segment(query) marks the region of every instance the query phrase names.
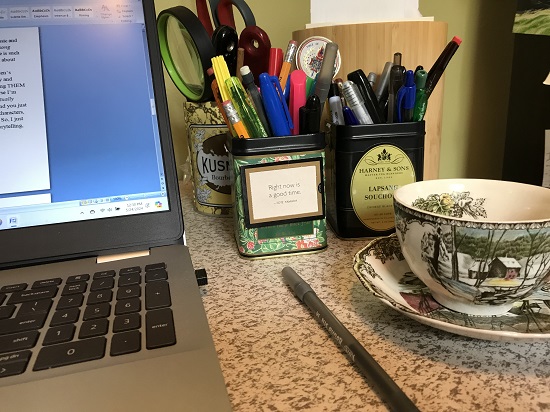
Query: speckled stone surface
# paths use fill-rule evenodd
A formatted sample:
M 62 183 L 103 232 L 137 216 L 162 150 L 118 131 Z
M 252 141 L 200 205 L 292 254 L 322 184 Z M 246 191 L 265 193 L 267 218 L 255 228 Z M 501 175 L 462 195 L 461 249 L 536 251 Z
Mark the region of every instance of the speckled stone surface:
M 299 254 L 256 260 L 242 259 L 237 252 L 233 231 L 232 218 L 205 216 L 193 210 L 191 184 L 181 184 L 187 241 L 195 268 L 206 268 L 210 284 L 202 288 L 203 300 L 232 405 L 235 411 L 382 411 L 389 410 L 325 331 L 314 319 L 307 308 L 293 294 L 281 277 L 282 267 L 291 266 L 310 284 L 317 294 L 347 328 L 422 411 L 550 411 L 550 342 L 520 343 L 486 341 L 455 335 L 423 325 L 402 315 L 382 303 L 363 287 L 353 271 L 353 257 L 369 240 L 340 240 L 329 229 L 327 250 L 312 254 Z

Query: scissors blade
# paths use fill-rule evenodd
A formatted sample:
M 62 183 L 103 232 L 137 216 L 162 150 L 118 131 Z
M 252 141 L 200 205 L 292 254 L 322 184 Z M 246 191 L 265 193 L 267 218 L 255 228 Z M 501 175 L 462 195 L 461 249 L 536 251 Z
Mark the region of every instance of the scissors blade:
M 211 37 L 213 33 L 213 27 L 211 21 L 210 16 L 206 2 L 206 0 L 196 0 L 197 15 L 200 21 L 206 30 L 209 36 Z
M 236 27 L 233 11 L 233 1 L 229 0 L 220 0 L 217 7 L 215 11 L 217 17 L 220 23 L 220 25 L 224 25 L 229 26 L 235 29 Z

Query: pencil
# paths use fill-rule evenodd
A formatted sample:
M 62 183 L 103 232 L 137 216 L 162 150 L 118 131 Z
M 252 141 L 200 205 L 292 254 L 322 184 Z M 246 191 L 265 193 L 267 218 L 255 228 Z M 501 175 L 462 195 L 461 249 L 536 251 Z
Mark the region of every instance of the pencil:
M 298 45 L 296 41 L 291 40 L 288 45 L 285 54 L 284 58 L 279 74 L 279 80 L 282 90 L 285 90 L 286 84 L 292 67 L 293 61 L 296 55 Z

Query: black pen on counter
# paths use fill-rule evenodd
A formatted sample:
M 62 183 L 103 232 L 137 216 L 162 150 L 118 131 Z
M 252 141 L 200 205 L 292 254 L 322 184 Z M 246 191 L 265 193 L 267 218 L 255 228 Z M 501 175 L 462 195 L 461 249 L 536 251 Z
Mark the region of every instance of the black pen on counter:
M 393 411 L 420 411 L 384 370 L 326 306 L 318 297 L 309 285 L 290 267 L 285 267 L 282 271 L 283 277 L 298 298 L 307 305 L 318 322 L 325 327 L 334 340 L 342 348 L 345 353 L 364 375 L 368 382 L 378 393 L 380 397 L 389 407 Z

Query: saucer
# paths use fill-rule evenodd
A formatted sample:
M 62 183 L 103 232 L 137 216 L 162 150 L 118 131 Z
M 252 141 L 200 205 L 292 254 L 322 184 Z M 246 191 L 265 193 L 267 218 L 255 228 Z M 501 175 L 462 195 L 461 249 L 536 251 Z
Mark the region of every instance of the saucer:
M 442 306 L 434 300 L 428 288 L 411 270 L 404 258 L 396 234 L 374 239 L 364 248 L 357 252 L 354 258 L 354 270 L 363 285 L 384 303 L 420 323 L 452 333 L 479 339 L 499 341 L 538 341 L 550 339 L 550 284 L 545 285 L 541 290 L 518 302 L 505 314 L 488 316 L 470 315 L 453 311 Z

